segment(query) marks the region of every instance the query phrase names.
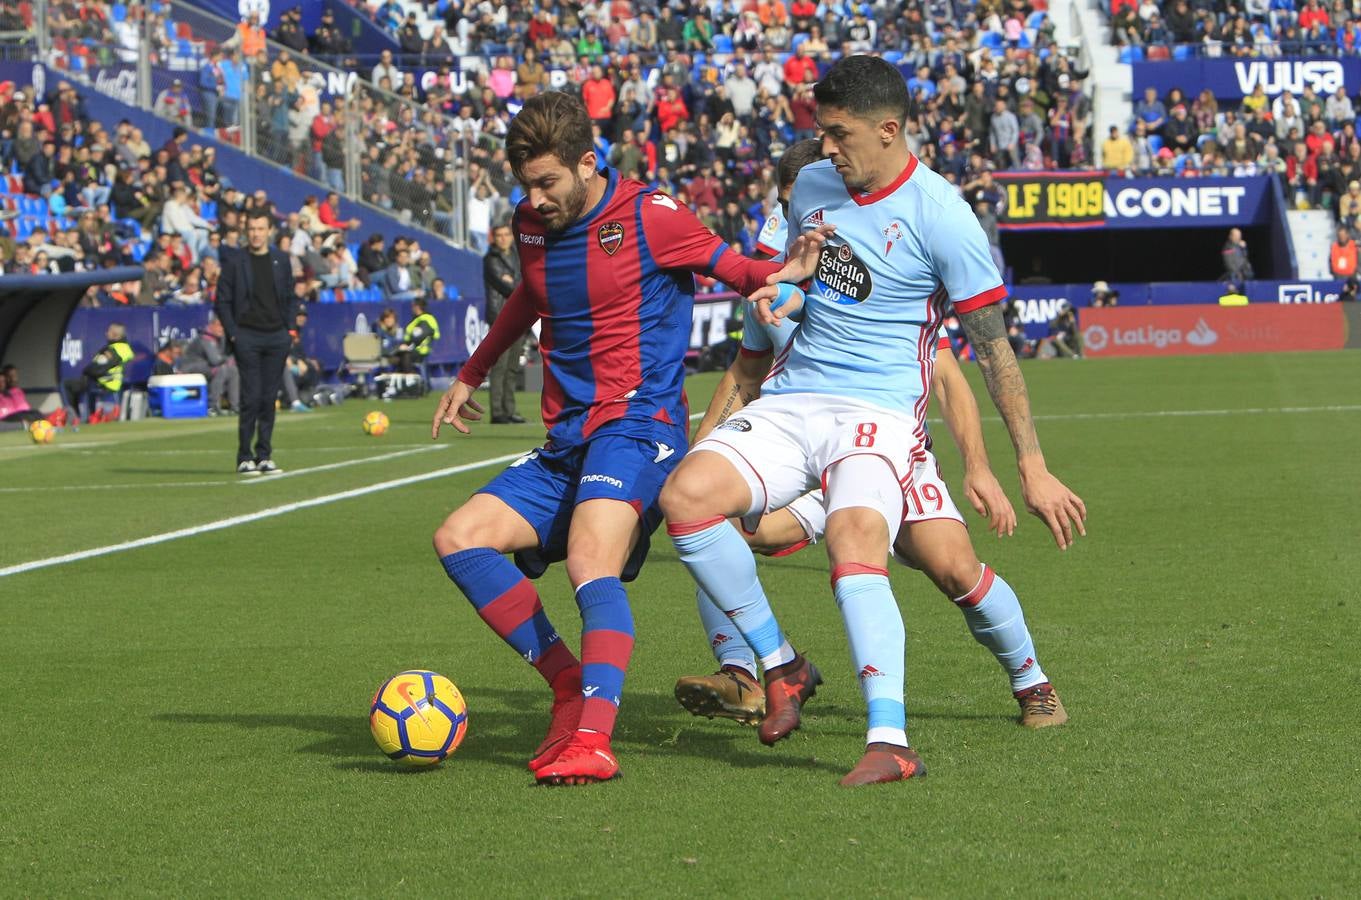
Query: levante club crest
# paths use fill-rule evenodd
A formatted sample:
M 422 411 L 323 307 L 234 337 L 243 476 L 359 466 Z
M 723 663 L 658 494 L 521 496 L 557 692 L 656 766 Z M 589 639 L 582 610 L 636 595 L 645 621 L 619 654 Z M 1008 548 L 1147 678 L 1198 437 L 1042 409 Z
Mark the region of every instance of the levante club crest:
M 625 232 L 623 225 L 615 220 L 601 225 L 598 231 L 598 240 L 601 247 L 609 256 L 613 256 L 621 246 Z

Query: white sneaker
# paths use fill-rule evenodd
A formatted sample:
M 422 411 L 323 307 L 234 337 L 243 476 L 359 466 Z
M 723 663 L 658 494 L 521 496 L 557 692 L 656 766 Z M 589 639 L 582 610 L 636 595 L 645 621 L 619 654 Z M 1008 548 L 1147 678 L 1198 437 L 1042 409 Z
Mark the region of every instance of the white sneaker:
M 246 460 L 239 463 L 236 469 L 237 474 L 246 475 L 259 475 L 261 471 L 255 462 L 251 460 Z
M 256 473 L 264 475 L 281 474 L 283 470 L 279 467 L 270 459 L 259 460 L 255 465 Z

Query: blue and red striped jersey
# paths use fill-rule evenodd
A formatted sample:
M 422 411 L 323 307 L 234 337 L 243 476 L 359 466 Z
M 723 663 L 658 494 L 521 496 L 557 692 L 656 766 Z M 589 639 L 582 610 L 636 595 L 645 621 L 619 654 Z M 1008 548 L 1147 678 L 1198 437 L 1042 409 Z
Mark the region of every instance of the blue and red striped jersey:
M 521 202 L 513 221 L 523 278 L 488 334 L 458 378 L 475 388 L 501 353 L 537 319 L 541 321 L 540 348 L 545 362 L 542 412 L 551 442 L 564 444 L 583 440 L 607 423 L 626 418 L 658 420 L 684 426 L 688 413 L 683 387 L 684 359 L 689 345 L 695 273 L 709 274 L 744 294 L 753 293 L 781 264 L 744 258 L 700 222 L 686 206 L 605 168 L 606 187 L 600 203 L 562 232 L 548 232 L 538 211 Z

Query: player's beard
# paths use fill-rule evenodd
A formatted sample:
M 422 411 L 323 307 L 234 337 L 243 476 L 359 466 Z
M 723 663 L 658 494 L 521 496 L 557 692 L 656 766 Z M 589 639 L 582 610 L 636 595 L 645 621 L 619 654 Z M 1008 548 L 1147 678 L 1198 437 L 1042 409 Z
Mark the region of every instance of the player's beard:
M 563 231 L 578 219 L 585 210 L 588 188 L 586 181 L 575 175 L 571 190 L 561 205 L 551 212 L 545 212 L 541 206 L 539 212 L 543 217 L 546 228 L 550 231 L 557 232 Z

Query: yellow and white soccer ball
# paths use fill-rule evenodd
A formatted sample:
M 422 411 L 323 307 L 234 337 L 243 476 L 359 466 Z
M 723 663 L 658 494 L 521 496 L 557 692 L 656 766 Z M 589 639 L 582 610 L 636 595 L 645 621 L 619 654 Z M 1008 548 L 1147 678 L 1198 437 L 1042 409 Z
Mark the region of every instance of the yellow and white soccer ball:
M 465 736 L 468 718 L 466 702 L 457 687 L 448 679 L 431 671 L 411 669 L 392 677 L 379 688 L 371 704 L 369 719 L 371 732 L 380 749 L 389 757 L 409 765 L 422 766 L 437 764 L 455 751 Z
M 380 436 L 387 432 L 390 426 L 390 421 L 387 415 L 380 411 L 371 411 L 364 417 L 362 425 L 364 432 L 372 436 Z
M 41 444 L 47 444 L 53 442 L 56 432 L 56 427 L 50 422 L 44 419 L 35 420 L 30 426 L 29 431 L 30 436 L 34 443 Z

